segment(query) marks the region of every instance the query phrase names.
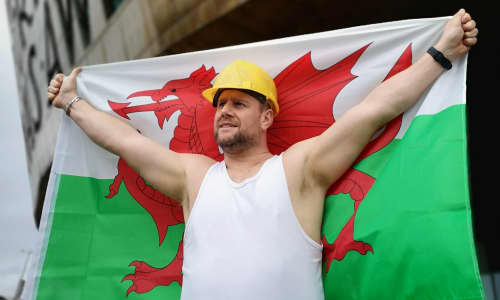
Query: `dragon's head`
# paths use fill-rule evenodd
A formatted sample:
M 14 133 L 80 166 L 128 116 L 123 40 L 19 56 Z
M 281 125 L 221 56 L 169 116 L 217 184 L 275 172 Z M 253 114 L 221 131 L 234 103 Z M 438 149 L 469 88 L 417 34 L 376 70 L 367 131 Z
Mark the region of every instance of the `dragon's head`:
M 107 101 L 113 111 L 124 118 L 129 119 L 128 114 L 136 112 L 153 111 L 157 117 L 160 128 L 163 128 L 164 120 L 169 118 L 174 111 L 181 109 L 185 109 L 192 110 L 200 103 L 204 104 L 206 101 L 201 94 L 202 91 L 211 87 L 211 82 L 216 74 L 213 67 L 207 70 L 203 64 L 200 68 L 191 73 L 189 77 L 181 79 L 170 80 L 160 89 L 150 90 L 146 90 L 135 92 L 129 95 L 127 99 L 138 97 L 150 97 L 155 103 L 128 107 L 132 102 L 122 103 Z
M 127 99 L 144 96 L 150 96 L 152 100 L 159 103 L 163 100 L 178 100 L 183 101 L 184 105 L 188 106 L 196 105 L 197 101 L 202 99 L 201 92 L 206 89 L 211 87 L 211 83 L 210 83 L 216 74 L 213 67 L 207 70 L 203 64 L 200 68 L 191 73 L 189 77 L 181 79 L 171 80 L 166 83 L 161 89 L 153 90 L 146 90 L 133 93 L 128 96 Z

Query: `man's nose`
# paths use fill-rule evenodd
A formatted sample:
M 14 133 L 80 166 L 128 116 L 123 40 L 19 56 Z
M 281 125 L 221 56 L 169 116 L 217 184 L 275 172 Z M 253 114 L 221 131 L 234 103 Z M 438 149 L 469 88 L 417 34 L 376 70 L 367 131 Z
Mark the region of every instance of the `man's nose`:
M 231 103 L 225 103 L 221 108 L 221 112 L 223 115 L 228 114 L 226 115 L 231 115 L 232 113 Z

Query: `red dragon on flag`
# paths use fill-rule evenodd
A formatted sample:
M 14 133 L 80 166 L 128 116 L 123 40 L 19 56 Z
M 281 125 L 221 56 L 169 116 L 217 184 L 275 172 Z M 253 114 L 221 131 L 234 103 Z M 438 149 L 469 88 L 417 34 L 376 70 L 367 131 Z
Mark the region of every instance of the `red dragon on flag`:
M 278 155 L 296 142 L 319 135 L 335 122 L 332 111 L 338 93 L 348 84 L 358 76 L 351 74 L 351 70 L 370 43 L 326 69 L 318 70 L 313 66 L 310 52 L 298 59 L 282 71 L 274 78 L 278 91 L 280 107 L 280 112 L 275 118 L 273 126 L 268 130 L 268 143 L 271 153 Z M 224 160 L 214 139 L 212 129 L 215 110 L 210 103 L 202 97 L 201 92 L 209 87 L 216 74 L 213 68 L 207 69 L 203 65 L 187 78 L 168 81 L 161 89 L 140 91 L 130 94 L 127 99 L 138 97 L 150 97 L 153 103 L 144 105 L 130 106 L 131 102 L 119 103 L 108 101 L 109 107 L 122 118 L 129 119 L 128 114 L 140 112 L 154 112 L 161 129 L 165 123 L 175 111 L 180 111 L 178 122 L 169 146 L 171 150 L 178 152 L 204 154 L 218 161 Z M 184 223 L 182 208 L 178 202 L 165 196 L 147 184 L 121 157 L 117 165 L 118 173 L 109 188 L 110 192 L 106 197 L 111 198 L 117 193 L 122 181 L 133 198 L 151 214 L 158 230 L 160 246 L 166 236 L 169 226 Z M 324 247 L 323 257 L 327 273 L 332 260 L 342 260 L 348 251 L 356 251 L 363 255 L 374 249 L 368 243 L 354 240 L 354 221 L 358 208 L 376 179 L 351 167 L 328 191 L 326 196 L 340 193 L 349 194 L 354 201 L 354 212 L 333 243 L 329 244 L 324 235 L 322 240 Z M 144 293 L 160 285 L 168 285 L 176 280 L 182 286 L 182 275 L 183 243 L 180 241 L 175 259 L 163 268 L 155 268 L 142 261 L 133 261 L 130 265 L 135 267 L 135 273 L 126 275 L 123 280 L 130 280 L 134 283 L 127 291 L 127 295 L 132 292 Z M 355 163 L 360 161 L 383 148 L 393 140 L 400 128 L 402 120 L 401 114 L 385 126 L 383 132 L 368 144 Z M 409 67 L 412 61 L 411 43 L 397 61 L 384 80 Z

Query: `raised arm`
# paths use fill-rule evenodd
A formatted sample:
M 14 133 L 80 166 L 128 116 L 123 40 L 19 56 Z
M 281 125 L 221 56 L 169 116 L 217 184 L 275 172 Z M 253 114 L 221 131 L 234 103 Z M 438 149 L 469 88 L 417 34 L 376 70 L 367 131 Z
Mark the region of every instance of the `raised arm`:
M 187 184 L 187 171 L 195 165 L 199 164 L 209 166 L 210 158 L 187 154 L 179 154 L 168 149 L 148 138 L 138 133 L 136 129 L 124 122 L 106 113 L 96 109 L 83 99 L 79 99 L 70 106 L 69 115 L 82 130 L 98 145 L 122 158 L 137 172 L 158 190 L 172 198 L 183 203 L 189 195 Z M 55 107 L 66 109 L 69 104 L 76 96 L 76 78 L 82 68 L 76 68 L 65 80 L 63 74 L 56 75 L 48 88 L 48 98 Z M 199 170 L 203 169 L 198 165 Z
M 304 156 L 304 173 L 306 178 L 310 178 L 325 190 L 343 174 L 352 164 L 377 130 L 385 124 L 415 104 L 424 92 L 445 70 L 430 54 L 426 53 L 415 63 L 410 67 L 387 80 L 374 89 L 362 102 L 349 110 L 327 130 L 319 136 L 301 143 L 291 148 L 292 155 L 297 157 Z M 451 61 L 463 56 L 477 41 L 476 37 L 478 32 L 475 22 L 466 11 L 462 9 L 449 20 L 439 41 L 434 47 L 441 52 Z

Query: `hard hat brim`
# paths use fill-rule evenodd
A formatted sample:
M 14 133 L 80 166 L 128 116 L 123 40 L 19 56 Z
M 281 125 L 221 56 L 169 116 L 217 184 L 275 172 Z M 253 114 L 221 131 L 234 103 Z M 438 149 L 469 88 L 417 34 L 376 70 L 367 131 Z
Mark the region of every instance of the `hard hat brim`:
M 219 88 L 220 87 L 213 87 L 208 89 L 207 89 L 202 92 L 202 96 L 211 103 L 213 103 L 213 99 L 215 95 L 215 94 Z
M 220 86 L 218 87 L 214 87 L 207 89 L 202 92 L 202 96 L 211 103 L 215 106 L 214 102 L 213 102 L 216 95 L 219 90 L 233 89 L 234 90 L 240 90 L 243 92 L 248 91 L 256 93 L 262 96 L 266 100 L 270 102 L 275 116 L 278 112 L 278 108 L 275 105 L 273 100 L 268 98 L 264 95 L 252 90 L 246 89 L 236 88 L 233 86 Z M 257 97 L 249 93 L 247 93 L 261 103 L 263 102 Z

